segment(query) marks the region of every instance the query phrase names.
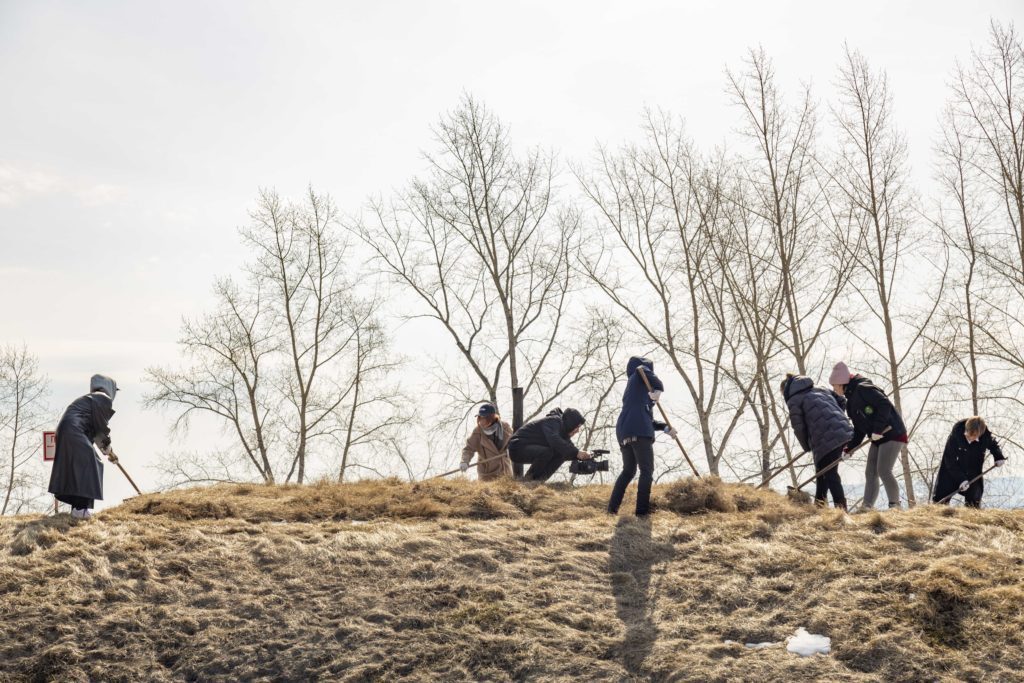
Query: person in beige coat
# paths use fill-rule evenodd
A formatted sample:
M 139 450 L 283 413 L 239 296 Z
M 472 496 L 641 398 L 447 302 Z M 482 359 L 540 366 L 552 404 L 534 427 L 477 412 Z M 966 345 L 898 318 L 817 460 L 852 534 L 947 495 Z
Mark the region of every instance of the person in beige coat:
M 476 426 L 468 438 L 462 453 L 461 471 L 466 472 L 474 455 L 478 457 L 477 471 L 479 480 L 486 481 L 513 476 L 512 464 L 508 454 L 508 445 L 512 435 L 512 430 L 509 424 L 501 420 L 494 405 L 486 403 L 480 406 L 476 422 Z

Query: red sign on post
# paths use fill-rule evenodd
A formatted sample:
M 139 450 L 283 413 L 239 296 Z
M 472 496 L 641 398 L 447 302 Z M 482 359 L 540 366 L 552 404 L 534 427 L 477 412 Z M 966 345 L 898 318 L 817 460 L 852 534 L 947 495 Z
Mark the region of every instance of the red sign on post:
M 43 460 L 48 462 L 55 460 L 56 450 L 56 433 L 53 431 L 43 432 Z

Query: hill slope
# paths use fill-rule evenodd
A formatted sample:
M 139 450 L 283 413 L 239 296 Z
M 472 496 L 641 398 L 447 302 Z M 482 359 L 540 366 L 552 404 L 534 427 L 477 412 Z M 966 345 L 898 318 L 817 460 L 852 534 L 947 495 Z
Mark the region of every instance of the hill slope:
M 849 517 L 791 504 L 782 497 L 742 487 L 693 481 L 655 491 L 660 510 L 650 523 L 601 513 L 608 487 L 572 489 L 448 481 L 416 485 L 385 482 L 299 487 L 228 486 L 141 497 L 80 524 L 65 516 L 0 519 L 0 679 L 5 680 L 496 680 L 1009 680 L 1024 670 L 1022 592 L 1024 573 L 1023 513 L 927 509 Z M 781 642 L 800 626 L 832 638 L 832 655 L 800 658 L 781 645 L 754 651 L 742 643 Z

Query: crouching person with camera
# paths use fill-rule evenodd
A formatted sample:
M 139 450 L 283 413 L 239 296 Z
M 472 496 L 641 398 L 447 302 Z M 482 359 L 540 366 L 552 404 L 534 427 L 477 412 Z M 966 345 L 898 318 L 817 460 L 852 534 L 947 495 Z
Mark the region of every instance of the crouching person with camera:
M 578 410 L 568 408 L 563 412 L 556 408 L 545 416 L 528 422 L 514 433 L 509 444 L 509 454 L 513 463 L 531 464 L 524 478 L 531 481 L 547 481 L 561 466 L 564 462 L 572 460 L 589 460 L 592 456 L 588 453 L 579 449 L 570 440 L 585 425 L 585 419 Z
M 608 513 L 617 514 L 626 490 L 640 468 L 635 515 L 640 517 L 650 514 L 650 493 L 653 481 L 654 459 L 653 447 L 656 431 L 663 431 L 675 437 L 675 432 L 664 423 L 654 420 L 652 409 L 664 389 L 662 381 L 654 374 L 652 361 L 635 355 L 629 359 L 627 366 L 627 382 L 623 397 L 623 406 L 617 421 L 616 434 L 623 456 L 623 469 L 616 481 L 608 505 Z M 647 384 L 640 373 L 641 367 L 646 375 Z M 651 390 L 646 387 L 649 382 Z

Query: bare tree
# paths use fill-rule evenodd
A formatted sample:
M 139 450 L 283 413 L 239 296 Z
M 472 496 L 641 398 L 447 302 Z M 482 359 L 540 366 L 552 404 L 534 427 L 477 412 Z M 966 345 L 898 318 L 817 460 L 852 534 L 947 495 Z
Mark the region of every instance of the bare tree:
M 456 110 L 444 116 L 434 130 L 437 151 L 426 155 L 428 174 L 391 202 L 373 201 L 367 220 L 355 221 L 352 227 L 374 254 L 377 265 L 415 301 L 412 317 L 427 317 L 443 327 L 472 377 L 467 384 L 459 374 L 440 368 L 439 377 L 452 392 L 451 414 L 461 415 L 466 405 L 484 398 L 497 403 L 501 388 L 521 387 L 532 408 L 525 417 L 536 415 L 571 388 L 587 382 L 592 373 L 587 352 L 590 340 L 569 338 L 571 281 L 570 256 L 578 247 L 578 218 L 572 211 L 558 209 L 554 194 L 555 158 L 536 149 L 515 155 L 506 126 L 481 104 L 467 96 Z
M 1006 27 L 992 21 L 989 42 L 983 49 L 974 51 L 968 65 L 958 67 L 953 81 L 950 122 L 967 154 L 962 155 L 961 165 L 973 172 L 986 195 L 981 199 L 1000 210 L 991 214 L 979 237 L 979 245 L 987 272 L 985 291 L 978 297 L 991 316 L 978 328 L 987 355 L 1014 370 L 1013 384 L 1019 390 L 1024 383 L 1024 349 L 1019 342 L 1024 332 L 1024 44 L 1012 25 Z
M 40 373 L 38 359 L 30 353 L 26 347 L 5 346 L 0 352 L 0 446 L 3 456 L 0 472 L 2 479 L 3 500 L 0 506 L 0 515 L 24 512 L 41 493 L 41 472 L 32 466 L 34 458 L 38 456 L 42 442 L 42 432 L 51 416 L 47 403 L 49 380 Z
M 146 380 L 156 388 L 144 398 L 147 407 L 166 407 L 179 411 L 173 426 L 175 430 L 187 430 L 191 418 L 199 413 L 215 416 L 236 437 L 247 464 L 266 483 L 276 483 L 281 463 L 276 463 L 271 453 L 278 435 L 280 399 L 271 382 L 273 355 L 279 351 L 279 342 L 274 333 L 273 313 L 269 310 L 263 289 L 257 280 L 250 291 L 242 290 L 231 279 L 218 279 L 214 285 L 217 310 L 196 320 L 184 320 L 178 343 L 190 364 L 184 369 L 149 368 Z M 222 462 L 217 475 L 211 475 L 208 466 L 182 468 L 182 462 L 173 462 L 170 471 L 174 479 L 196 483 L 220 481 L 230 477 L 231 466 Z
M 945 281 L 946 267 L 930 263 L 919 228 L 914 223 L 914 201 L 907 184 L 906 143 L 892 121 L 892 99 L 885 74 L 872 71 L 863 56 L 847 48 L 838 83 L 842 103 L 833 111 L 839 128 L 841 147 L 834 178 L 845 197 L 850 219 L 858 226 L 859 238 L 849 249 L 855 271 L 853 290 L 863 303 L 868 316 L 881 327 L 881 344 L 877 343 L 861 321 L 847 326 L 849 332 L 885 369 L 895 407 L 907 422 L 911 436 L 920 425 L 930 398 L 942 375 L 944 355 L 935 354 L 927 343 L 927 334 L 941 304 Z M 933 303 L 920 312 L 904 302 L 895 304 L 908 282 L 900 277 L 911 257 L 920 271 L 933 267 L 939 281 L 933 292 L 926 293 Z M 905 446 L 902 451 L 904 482 L 909 505 L 916 503 L 909 451 Z M 919 388 L 917 415 L 912 419 L 905 409 L 904 396 Z
M 741 73 L 727 72 L 730 92 L 736 105 L 744 114 L 740 133 L 753 144 L 757 154 L 743 158 L 735 166 L 744 177 L 746 191 L 736 196 L 753 218 L 771 227 L 765 236 L 771 243 L 774 252 L 768 262 L 778 270 L 784 314 L 780 340 L 791 356 L 799 374 L 808 374 L 810 359 L 815 347 L 823 343 L 829 331 L 838 326 L 836 307 L 849 280 L 851 256 L 844 247 L 849 238 L 843 220 L 837 220 L 828 207 L 828 175 L 817 172 L 821 162 L 817 148 L 817 115 L 809 86 L 804 86 L 798 105 L 790 111 L 778 89 L 773 65 L 763 49 L 751 50 Z
M 150 368 L 147 379 L 156 386 L 146 403 L 179 411 L 175 426 L 184 429 L 193 415 L 208 414 L 221 421 L 240 445 L 246 467 L 267 483 L 307 480 L 311 456 L 317 455 L 322 470 L 335 455 L 340 477 L 353 465 L 352 450 L 380 445 L 391 437 L 390 431 L 409 418 L 397 411 L 402 394 L 386 381 L 401 360 L 389 357 L 389 345 L 375 313 L 377 301 L 359 299 L 355 284 L 346 277 L 345 243 L 332 200 L 309 189 L 303 203 L 283 202 L 275 192 L 263 191 L 248 227 L 242 230 L 243 241 L 256 254 L 243 287 L 224 279 L 216 284 L 217 312 L 183 324 L 181 346 L 191 365 L 181 370 Z M 181 456 L 168 467 L 182 481 L 217 481 L 240 476 L 236 466 L 223 456 L 199 467 L 195 458 Z
M 647 140 L 643 147 L 625 147 L 616 155 L 599 149 L 598 170 L 592 174 L 578 169 L 576 175 L 596 214 L 592 248 L 580 254 L 580 269 L 626 319 L 638 342 L 660 351 L 683 380 L 697 417 L 690 424 L 697 431 L 709 470 L 718 475 L 719 463 L 747 405 L 742 395 L 730 390 L 729 357 L 735 350 L 730 346 L 726 274 L 714 257 L 713 244 L 722 221 L 722 169 L 705 164 L 670 118 L 648 114 L 645 127 Z

